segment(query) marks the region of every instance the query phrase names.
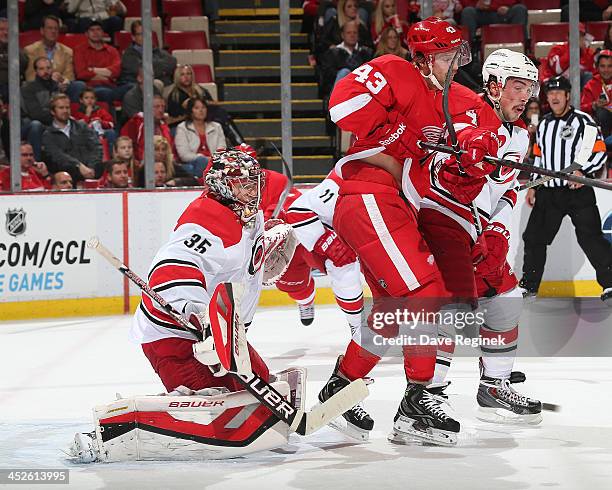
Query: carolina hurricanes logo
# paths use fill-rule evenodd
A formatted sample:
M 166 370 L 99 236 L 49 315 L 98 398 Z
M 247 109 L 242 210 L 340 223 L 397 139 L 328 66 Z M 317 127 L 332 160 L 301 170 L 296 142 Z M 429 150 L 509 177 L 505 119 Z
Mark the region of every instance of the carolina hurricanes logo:
M 499 147 L 501 148 L 505 146 L 507 139 L 505 135 L 496 134 L 499 140 Z
M 489 175 L 494 182 L 503 184 L 509 182 L 515 178 L 519 171 L 515 169 L 506 166 L 498 165 L 496 169 Z M 502 158 L 519 163 L 521 160 L 521 156 L 520 152 L 512 151 L 505 153 Z M 501 136 L 500 135 L 500 139 L 505 137 Z
M 264 262 L 264 243 L 263 234 L 257 237 L 253 243 L 252 250 L 248 271 L 250 275 L 255 275 L 259 271 L 262 266 Z

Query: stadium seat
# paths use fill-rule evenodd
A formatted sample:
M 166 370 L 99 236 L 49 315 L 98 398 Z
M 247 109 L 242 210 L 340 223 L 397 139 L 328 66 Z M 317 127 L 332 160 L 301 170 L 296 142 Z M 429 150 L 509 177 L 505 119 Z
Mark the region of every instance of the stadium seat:
M 198 0 L 163 0 L 162 7 L 164 14 L 168 19 L 181 16 L 203 16 L 202 7 L 202 2 Z
M 192 65 L 196 64 L 201 65 L 208 65 L 212 67 L 214 66 L 213 53 L 211 49 L 197 49 L 193 50 L 173 50 L 172 55 L 176 57 L 179 64 L 187 64 Z
M 192 32 L 170 31 L 165 31 L 165 43 L 169 48 L 170 50 L 191 49 L 208 49 L 208 45 L 206 37 L 202 32 Z
M 586 22 L 586 29 L 587 33 L 593 35 L 594 39 L 598 41 L 605 41 L 605 36 L 609 27 L 611 23 L 610 21 L 599 21 L 595 22 Z
M 170 21 L 170 30 L 175 31 L 196 31 L 205 32 L 208 41 L 210 41 L 209 26 L 208 17 L 204 16 L 197 16 L 189 17 L 182 16 L 180 17 L 173 17 Z
M 529 29 L 532 24 L 537 24 L 551 22 L 560 22 L 561 18 L 561 9 L 557 8 L 556 9 L 536 10 L 528 10 L 528 21 L 527 25 Z
M 19 46 L 22 48 L 37 41 L 41 40 L 41 34 L 39 30 L 31 30 L 29 31 L 19 32 Z
M 58 39 L 58 42 L 64 44 L 72 49 L 73 49 L 77 46 L 87 42 L 87 37 L 83 34 L 67 33 L 65 34 L 61 34 Z
M 127 31 L 120 31 L 115 33 L 115 45 L 121 54 L 132 42 L 132 37 L 131 32 Z M 153 46 L 155 47 L 159 46 L 158 40 L 156 32 L 153 32 Z
M 154 17 L 150 20 L 152 20 L 152 30 L 157 34 L 157 38 L 161 45 L 163 45 L 163 38 L 162 31 L 163 31 L 161 19 L 160 17 Z M 126 17 L 124 21 L 124 26 L 123 30 L 131 32 L 131 24 L 137 20 L 141 20 L 141 17 Z
M 481 41 L 483 52 L 484 53 L 486 45 L 495 44 L 495 45 L 504 44 L 511 44 L 513 45 L 520 44 L 524 46 L 525 42 L 524 35 L 523 26 L 516 24 L 491 24 L 482 26 L 481 35 Z
M 214 81 L 211 68 L 209 65 L 192 65 L 195 77 L 195 81 L 198 83 L 209 83 Z
M 127 12 L 127 16 L 132 17 L 141 17 L 141 0 L 123 0 L 122 3 L 126 6 Z M 157 6 L 157 0 L 153 0 L 151 3 L 152 14 L 154 17 L 158 17 Z
M 557 9 L 561 6 L 559 0 L 526 0 L 522 3 L 530 10 L 540 10 Z
M 569 31 L 569 23 L 543 23 L 541 24 L 532 24 L 530 27 L 530 35 L 532 52 L 535 52 L 535 47 L 538 42 L 564 42 L 567 40 Z
M 209 92 L 213 99 L 213 100 L 218 101 L 218 92 L 217 85 L 213 82 L 209 82 L 207 83 L 199 83 L 200 86 L 205 89 Z

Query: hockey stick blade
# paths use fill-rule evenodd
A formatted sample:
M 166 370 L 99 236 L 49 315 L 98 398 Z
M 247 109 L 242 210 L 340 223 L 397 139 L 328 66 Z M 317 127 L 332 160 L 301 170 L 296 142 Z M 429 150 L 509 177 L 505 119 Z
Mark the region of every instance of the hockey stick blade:
M 556 404 L 543 402 L 542 405 L 542 410 L 546 411 L 555 412 L 560 412 L 561 410 L 561 406 Z

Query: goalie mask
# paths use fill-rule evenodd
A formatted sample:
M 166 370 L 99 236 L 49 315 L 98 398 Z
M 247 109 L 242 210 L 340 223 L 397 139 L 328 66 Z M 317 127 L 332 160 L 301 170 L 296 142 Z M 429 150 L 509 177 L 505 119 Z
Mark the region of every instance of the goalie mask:
M 211 158 L 212 164 L 205 177 L 205 181 L 209 189 L 210 194 L 237 214 L 244 225 L 250 222 L 257 216 L 264 183 L 264 174 L 257 160 L 244 152 L 233 149 L 216 151 Z

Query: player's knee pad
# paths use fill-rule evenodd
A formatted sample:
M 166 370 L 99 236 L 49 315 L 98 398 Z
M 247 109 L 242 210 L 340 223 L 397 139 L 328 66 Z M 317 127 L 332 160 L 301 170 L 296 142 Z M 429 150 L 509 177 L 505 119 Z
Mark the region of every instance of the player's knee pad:
M 523 297 L 521 291 L 516 287 L 511 290 L 501 294 L 488 298 L 480 298 L 478 312 L 482 313 L 482 319 L 486 328 L 490 330 L 500 332 L 512 330 L 518 325 L 522 311 L 523 305 Z

